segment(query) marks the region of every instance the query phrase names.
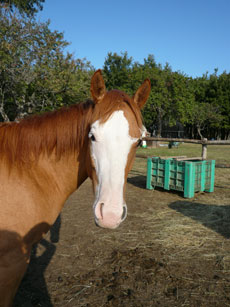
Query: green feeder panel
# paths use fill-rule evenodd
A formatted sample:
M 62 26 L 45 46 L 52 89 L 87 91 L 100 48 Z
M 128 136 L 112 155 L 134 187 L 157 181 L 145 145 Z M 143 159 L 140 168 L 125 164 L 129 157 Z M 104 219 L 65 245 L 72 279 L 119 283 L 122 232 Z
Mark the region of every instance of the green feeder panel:
M 172 158 L 166 159 L 162 159 L 158 157 L 149 157 L 147 160 L 147 174 L 146 189 L 153 189 L 156 187 L 161 187 L 167 190 L 175 190 L 184 192 L 184 197 L 189 198 L 195 197 L 193 193 L 202 191 L 209 192 L 214 192 L 215 166 L 215 160 L 193 161 L 189 161 L 189 159 L 185 161 L 178 161 Z

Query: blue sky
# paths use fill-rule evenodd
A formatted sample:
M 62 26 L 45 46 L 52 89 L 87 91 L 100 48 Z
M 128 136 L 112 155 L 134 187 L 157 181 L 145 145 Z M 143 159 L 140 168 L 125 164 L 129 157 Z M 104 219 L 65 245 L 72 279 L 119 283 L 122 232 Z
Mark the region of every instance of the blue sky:
M 180 71 L 191 77 L 202 76 L 203 72 L 213 73 L 216 67 L 221 74 L 224 70 L 230 73 L 230 0 L 112 0 L 46 0 L 43 9 L 37 16 L 40 21 L 51 20 L 51 30 L 58 30 L 64 33 L 64 38 L 72 44 L 68 47 L 68 52 L 73 52 L 76 58 L 87 58 L 96 69 L 102 68 L 108 52 L 115 52 L 119 53 L 127 51 L 129 56 L 140 63 L 150 54 L 154 55 L 156 62 L 164 65 L 167 61 L 174 71 Z

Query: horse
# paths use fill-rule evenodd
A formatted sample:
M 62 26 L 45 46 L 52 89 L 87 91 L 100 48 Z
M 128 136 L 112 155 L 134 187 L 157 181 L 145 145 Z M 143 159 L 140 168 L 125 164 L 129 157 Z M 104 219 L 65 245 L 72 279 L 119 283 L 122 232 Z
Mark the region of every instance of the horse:
M 127 208 L 124 197 L 126 180 L 133 163 L 137 146 L 146 130 L 142 123 L 141 110 L 148 98 L 151 88 L 149 79 L 145 80 L 132 97 L 119 90 L 107 91 L 105 85 L 101 70 L 97 70 L 92 76 L 90 88 L 92 99 L 85 102 L 40 115 L 32 115 L 18 122 L 3 123 L 0 127 L 0 307 L 7 307 L 12 306 L 14 297 L 30 260 L 32 246 L 39 241 L 50 228 L 55 221 L 69 196 L 89 177 L 91 178 L 95 199 L 93 206 L 93 214 L 96 225 L 105 228 L 115 229 L 127 217 Z

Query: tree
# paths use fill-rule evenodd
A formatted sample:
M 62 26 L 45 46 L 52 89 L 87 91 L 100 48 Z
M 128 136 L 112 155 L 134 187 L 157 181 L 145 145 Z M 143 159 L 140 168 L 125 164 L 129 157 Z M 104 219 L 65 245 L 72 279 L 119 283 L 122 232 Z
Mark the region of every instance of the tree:
M 136 62 L 125 52 L 119 55 L 116 53 L 108 53 L 104 66 L 107 87 L 110 89 L 115 88 L 123 90 L 131 95 L 145 78 L 150 78 L 152 89 L 148 100 L 142 112 L 145 126 L 151 133 L 155 133 L 157 136 L 161 136 L 163 124 L 167 126 L 172 126 L 179 122 L 186 127 L 189 137 L 195 137 L 197 133 L 200 138 L 207 137 L 211 138 L 215 137 L 227 138 L 230 133 L 230 75 L 225 72 L 219 76 L 217 74 L 217 69 L 209 77 L 207 73 L 200 78 L 193 79 L 180 72 L 173 72 L 169 64 L 167 62 L 164 67 L 156 62 L 153 55 L 150 55 L 145 59 L 143 64 Z
M 106 81 L 106 85 L 108 89 L 118 89 L 126 91 L 129 93 L 130 91 L 130 78 L 131 76 L 133 59 L 132 58 L 128 56 L 127 52 L 124 52 L 119 55 L 117 53 L 113 53 L 109 52 L 106 59 L 105 60 L 103 68 L 103 71 L 105 75 Z
M 222 120 L 222 117 L 219 111 L 218 107 L 215 106 L 209 103 L 202 103 L 196 102 L 193 106 L 192 112 L 190 118 L 190 122 L 195 126 L 200 137 L 202 139 L 204 138 L 203 131 L 209 127 L 209 128 Z
M 208 125 L 206 122 L 206 131 L 204 130 L 205 134 L 210 137 L 219 138 L 223 139 L 228 138 L 230 129 L 230 75 L 225 72 L 219 76 L 217 74 L 217 69 L 215 69 L 214 73 L 209 76 L 206 74 L 199 78 L 194 79 L 193 82 L 195 98 L 196 103 L 206 104 L 207 108 L 212 110 L 214 114 L 211 116 L 214 117 L 216 113 L 216 119 L 211 120 Z
M 14 11 L 15 7 L 21 13 L 19 14 L 24 14 L 28 16 L 34 16 L 37 12 L 43 8 L 42 3 L 46 2 L 44 1 L 46 0 L 0 0 L 0 3 L 5 9 L 8 8 L 12 11 L 10 12 Z
M 172 73 L 171 69 L 167 63 L 163 69 L 161 65 L 155 63 L 154 55 L 149 55 L 147 59 L 144 59 L 144 64 L 139 67 L 142 71 L 142 78 L 149 78 L 151 82 L 151 92 L 149 98 L 143 111 L 143 115 L 145 124 L 147 129 L 152 133 L 158 136 L 161 136 L 163 123 L 165 121 L 169 122 L 172 120 L 171 115 L 171 101 L 172 103 L 171 94 L 169 90 L 171 85 L 171 81 Z
M 71 54 L 64 55 L 64 49 L 68 44 L 64 39 L 63 34 L 57 31 L 51 31 L 49 28 L 49 23 L 38 23 L 32 18 L 23 18 L 16 13 L 10 15 L 2 9 L 0 15 L 0 110 L 3 120 L 13 120 L 24 116 L 29 113 L 39 112 L 59 107 L 63 105 L 79 101 L 80 98 L 87 98 L 90 81 L 90 76 L 92 69 L 88 61 L 79 59 L 75 60 Z
M 219 135 L 218 137 L 222 139 L 228 138 L 230 130 L 230 75 L 225 72 L 223 73 L 219 76 L 218 77 L 215 70 L 214 74 L 211 74 L 209 80 L 209 86 L 206 94 L 206 98 L 208 102 L 216 106 L 218 106 L 218 108 L 222 116 L 222 120 L 215 125 L 216 130 L 217 130 Z

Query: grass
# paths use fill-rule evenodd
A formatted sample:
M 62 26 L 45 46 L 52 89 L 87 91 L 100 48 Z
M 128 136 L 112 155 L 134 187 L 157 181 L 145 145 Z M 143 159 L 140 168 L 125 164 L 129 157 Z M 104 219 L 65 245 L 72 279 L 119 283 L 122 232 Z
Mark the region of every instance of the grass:
M 174 148 L 170 149 L 168 147 L 148 148 L 138 148 L 137 153 L 137 157 L 140 156 L 169 156 L 167 157 L 174 156 L 179 156 L 196 157 L 200 157 L 202 152 L 202 146 L 200 145 L 183 143 L 178 146 L 178 148 Z M 208 146 L 207 155 L 207 159 L 212 159 L 216 160 L 216 164 L 222 163 L 225 164 L 230 164 L 230 146 L 226 145 L 210 145 Z

